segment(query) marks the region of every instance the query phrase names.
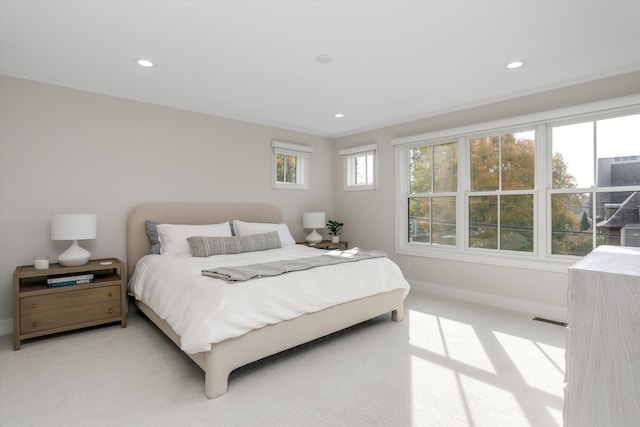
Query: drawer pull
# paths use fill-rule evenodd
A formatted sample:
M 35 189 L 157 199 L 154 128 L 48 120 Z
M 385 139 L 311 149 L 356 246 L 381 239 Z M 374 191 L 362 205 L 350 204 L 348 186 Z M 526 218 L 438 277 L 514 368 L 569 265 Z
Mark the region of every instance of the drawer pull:
M 108 312 L 110 313 L 108 314 L 112 314 L 113 312 L 113 308 L 109 308 Z
M 33 321 L 35 322 L 32 322 L 32 328 L 38 327 L 37 326 L 37 322 Z
M 108 297 L 112 297 L 112 292 L 109 292 L 108 295 Z
M 36 309 L 37 308 L 37 304 L 35 303 L 33 303 L 32 306 L 33 309 Z

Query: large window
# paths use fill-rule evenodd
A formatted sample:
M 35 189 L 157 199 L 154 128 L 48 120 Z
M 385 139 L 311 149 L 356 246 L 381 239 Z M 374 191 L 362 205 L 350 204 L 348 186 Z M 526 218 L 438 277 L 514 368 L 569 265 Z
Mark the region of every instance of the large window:
M 602 244 L 640 246 L 640 103 L 640 96 L 633 103 L 606 109 L 593 107 L 595 114 L 577 108 L 574 115 L 559 111 L 524 118 L 500 121 L 485 124 L 487 131 L 482 130 L 483 125 L 445 131 L 394 140 L 398 173 L 396 245 L 399 253 L 504 264 L 520 265 L 546 261 L 533 268 L 548 269 L 550 265 L 566 265 Z

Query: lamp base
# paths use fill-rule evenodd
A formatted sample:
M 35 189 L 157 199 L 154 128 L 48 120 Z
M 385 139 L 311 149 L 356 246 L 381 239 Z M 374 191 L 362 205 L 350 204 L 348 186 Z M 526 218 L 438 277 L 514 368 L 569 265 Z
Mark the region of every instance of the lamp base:
M 58 261 L 60 265 L 65 266 L 79 266 L 87 264 L 89 260 L 91 255 L 89 251 L 79 246 L 77 240 L 74 240 L 70 247 L 58 256 Z
M 312 232 L 305 239 L 308 243 L 315 244 L 322 242 L 323 238 L 314 228 Z

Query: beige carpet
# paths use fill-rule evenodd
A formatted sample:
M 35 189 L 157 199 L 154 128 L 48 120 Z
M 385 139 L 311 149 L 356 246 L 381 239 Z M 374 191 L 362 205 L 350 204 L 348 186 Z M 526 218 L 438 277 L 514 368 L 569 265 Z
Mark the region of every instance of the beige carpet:
M 389 316 L 381 317 L 329 337 L 253 364 L 232 373 L 227 394 L 215 400 L 206 399 L 203 392 L 203 373 L 150 323 L 138 314 L 129 315 L 127 329 L 114 325 L 27 341 L 20 351 L 13 352 L 11 335 L 0 337 L 0 426 L 9 426 L 459 426 L 560 426 L 562 418 L 565 331 L 563 327 L 532 321 L 530 316 L 413 292 L 407 300 L 405 321 L 399 323 L 391 322 Z

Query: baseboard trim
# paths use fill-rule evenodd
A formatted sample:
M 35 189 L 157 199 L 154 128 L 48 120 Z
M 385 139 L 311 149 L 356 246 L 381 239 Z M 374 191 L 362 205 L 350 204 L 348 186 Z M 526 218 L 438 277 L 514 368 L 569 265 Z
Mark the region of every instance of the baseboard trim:
M 409 280 L 412 288 L 417 291 L 465 301 L 475 303 L 516 311 L 546 318 L 562 322 L 566 322 L 567 316 L 567 311 L 566 307 L 555 306 L 531 302 L 513 298 L 506 297 L 463 289 L 417 281 L 413 280 Z
M 5 335 L 12 334 L 13 332 L 13 319 L 2 319 L 4 320 L 0 320 L 0 336 Z

